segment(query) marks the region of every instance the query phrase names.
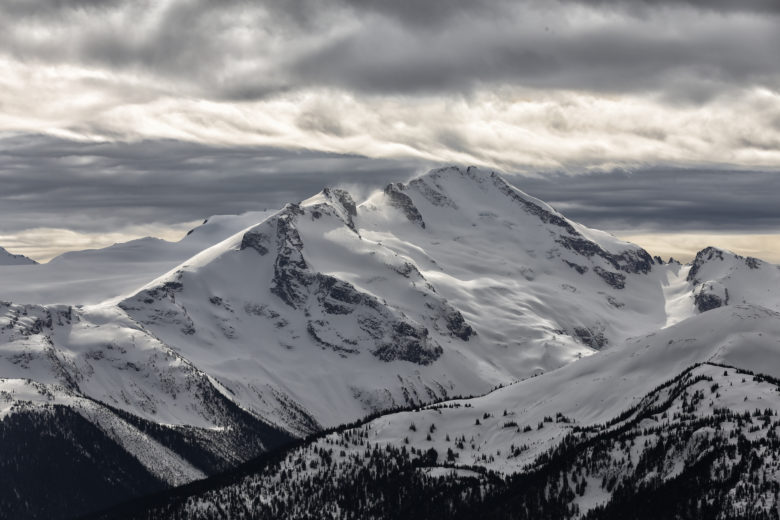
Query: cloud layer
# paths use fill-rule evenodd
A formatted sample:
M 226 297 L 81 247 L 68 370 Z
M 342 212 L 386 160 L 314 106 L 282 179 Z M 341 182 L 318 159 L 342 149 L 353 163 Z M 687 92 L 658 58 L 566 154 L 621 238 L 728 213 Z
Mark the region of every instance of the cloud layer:
M 579 171 L 618 164 L 722 165 L 776 168 L 780 165 L 780 36 L 780 12 L 775 1 L 587 1 L 429 0 L 425 1 L 287 0 L 246 1 L 170 0 L 130 2 L 115 0 L 10 0 L 0 7 L 0 130 L 50 133 L 73 138 L 107 140 L 178 139 L 210 144 L 279 146 L 381 157 L 414 157 L 428 160 L 470 162 L 512 168 Z
M 257 98 L 316 85 L 379 93 L 467 91 L 481 84 L 510 83 L 533 87 L 614 92 L 660 90 L 685 98 L 706 96 L 724 87 L 749 84 L 775 88 L 780 68 L 773 51 L 780 46 L 776 1 L 555 1 L 529 0 L 514 3 L 506 0 L 446 1 L 268 0 L 264 2 L 189 0 L 142 1 L 138 2 L 65 0 L 55 2 L 12 0 L 3 3 L 2 48 L 13 58 L 57 65 L 63 64 L 145 75 L 207 98 Z
M 164 140 L 129 143 L 88 143 L 43 136 L 24 135 L 0 140 L 0 246 L 44 260 L 66 250 L 101 246 L 149 234 L 175 240 L 198 221 L 209 216 L 278 207 L 286 202 L 303 200 L 327 185 L 346 187 L 359 199 L 390 182 L 403 181 L 440 164 L 418 160 L 373 159 L 356 155 L 341 155 L 310 151 L 293 151 L 273 148 L 209 146 L 189 142 Z M 712 237 L 725 234 L 766 235 L 780 230 L 780 210 L 776 201 L 780 188 L 780 172 L 650 168 L 591 172 L 587 174 L 531 176 L 505 171 L 511 183 L 550 203 L 574 220 L 624 236 L 641 237 L 659 254 L 680 256 L 681 248 L 692 253 L 701 240 L 684 239 L 690 244 L 686 250 L 679 236 L 669 238 L 666 246 L 659 246 L 664 236 L 696 232 Z M 736 245 L 749 254 L 743 241 L 715 239 L 707 244 Z M 750 247 L 763 252 L 761 242 L 766 238 L 756 237 Z

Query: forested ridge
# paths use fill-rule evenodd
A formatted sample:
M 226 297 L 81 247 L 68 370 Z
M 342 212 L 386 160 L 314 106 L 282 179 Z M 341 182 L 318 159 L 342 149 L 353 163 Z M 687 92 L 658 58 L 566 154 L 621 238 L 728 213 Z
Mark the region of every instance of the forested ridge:
M 564 440 L 513 475 L 502 474 L 477 465 L 459 464 L 459 451 L 470 440 L 445 430 L 447 425 L 430 426 L 431 434 L 446 436 L 452 446 L 445 451 L 408 444 L 380 444 L 372 441 L 372 422 L 368 420 L 332 430 L 288 449 L 264 457 L 234 473 L 228 473 L 183 492 L 158 496 L 155 502 L 129 504 L 105 514 L 104 518 L 165 519 L 262 518 L 377 518 L 479 518 L 538 519 L 584 518 L 589 519 L 651 519 L 658 518 L 773 519 L 777 516 L 780 464 L 780 419 L 774 400 L 764 409 L 741 410 L 733 401 L 726 402 L 726 390 L 756 393 L 779 392 L 777 379 L 721 365 L 696 365 L 651 392 L 635 406 L 608 423 L 586 426 L 571 424 Z M 549 420 L 565 424 L 568 419 L 558 414 Z M 512 458 L 517 451 L 489 455 Z

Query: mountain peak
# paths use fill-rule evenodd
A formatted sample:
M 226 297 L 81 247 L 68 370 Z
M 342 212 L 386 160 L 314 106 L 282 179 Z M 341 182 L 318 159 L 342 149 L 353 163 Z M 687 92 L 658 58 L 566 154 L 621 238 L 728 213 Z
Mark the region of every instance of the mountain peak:
M 698 283 L 698 276 L 705 264 L 711 264 L 715 262 L 723 263 L 727 263 L 729 268 L 733 268 L 742 264 L 749 269 L 760 269 L 764 261 L 753 257 L 744 257 L 728 250 L 719 248 L 712 246 L 708 246 L 697 253 L 692 263 L 687 278 L 690 282 Z
M 594 231 L 569 220 L 546 203 L 529 195 L 512 185 L 496 172 L 475 167 L 461 168 L 452 166 L 433 170 L 404 184 L 389 184 L 383 192 L 389 206 L 401 211 L 409 221 L 424 229 L 428 227 L 432 234 L 442 234 L 446 226 L 456 237 L 462 236 L 465 229 L 476 228 L 485 232 L 498 224 L 503 228 L 514 231 L 503 236 L 503 240 L 521 240 L 526 243 L 537 242 L 546 249 L 546 254 L 561 256 L 552 249 L 562 249 L 574 254 L 575 258 L 568 258 L 568 264 L 578 270 L 584 269 L 583 262 L 599 259 L 605 263 L 594 270 L 611 286 L 621 289 L 624 284 L 624 275 L 620 272 L 648 274 L 655 262 L 647 252 L 635 245 L 620 241 L 606 233 Z M 552 240 L 555 246 L 548 244 Z
M 475 166 L 462 167 L 454 165 L 451 165 L 433 169 L 418 178 L 432 177 L 443 178 L 453 176 L 451 177 L 457 176 L 470 178 L 475 180 L 478 179 L 486 179 L 494 177 L 499 175 L 495 171 L 482 168 Z
M 451 166 L 431 170 L 427 173 L 413 179 L 406 185 L 400 184 L 388 185 L 385 189 L 385 194 L 390 194 L 396 203 L 400 204 L 404 190 L 412 189 L 418 192 L 433 206 L 457 208 L 471 205 L 476 198 L 485 200 L 485 205 L 490 207 L 502 200 L 508 200 L 510 208 L 520 206 L 525 212 L 536 216 L 544 222 L 562 228 L 571 235 L 577 234 L 571 223 L 551 206 L 543 201 L 527 194 L 506 181 L 503 176 L 494 171 L 471 166 L 465 168 Z M 409 202 L 404 201 L 404 208 L 410 208 Z

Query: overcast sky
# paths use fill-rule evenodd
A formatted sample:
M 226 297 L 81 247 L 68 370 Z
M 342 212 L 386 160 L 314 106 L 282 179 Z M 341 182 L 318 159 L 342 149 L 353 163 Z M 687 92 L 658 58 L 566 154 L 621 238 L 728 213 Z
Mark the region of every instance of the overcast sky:
M 203 216 L 281 205 L 337 183 L 364 191 L 442 164 L 474 164 L 500 169 L 519 186 L 584 223 L 629 236 L 658 253 L 690 254 L 703 240 L 780 261 L 780 113 L 780 3 L 776 0 L 532 1 L 474 0 L 267 0 L 263 2 L 190 0 L 5 0 L 0 3 L 0 246 L 43 259 L 66 249 L 100 246 L 146 234 L 175 238 Z

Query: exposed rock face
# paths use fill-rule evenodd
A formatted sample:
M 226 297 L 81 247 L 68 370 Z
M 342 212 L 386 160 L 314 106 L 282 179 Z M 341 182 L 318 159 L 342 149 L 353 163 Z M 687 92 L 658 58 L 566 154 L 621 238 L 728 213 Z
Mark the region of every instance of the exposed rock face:
M 317 280 L 319 284 L 319 289 L 316 294 L 320 304 L 327 314 L 348 314 L 352 313 L 357 305 L 364 301 L 364 295 L 360 294 L 352 285 L 347 282 L 341 281 L 331 276 L 317 274 Z
M 303 244 L 295 224 L 295 218 L 301 213 L 299 207 L 295 206 L 290 210 L 279 215 L 275 220 L 276 228 L 276 242 L 277 254 L 274 265 L 274 274 L 271 284 L 270 291 L 292 308 L 296 308 L 305 301 L 306 289 L 310 283 L 308 266 L 302 254 Z
M 50 306 L 31 305 L 27 304 L 23 305 L 0 301 L 0 315 L 6 317 L 8 323 L 0 330 L 1 334 L 3 329 L 10 330 L 17 334 L 28 336 L 39 334 L 45 331 L 51 331 L 55 325 L 61 326 L 70 325 L 72 321 L 78 320 L 78 316 L 73 312 L 73 307 L 64 305 Z
M 373 296 L 358 291 L 353 285 L 330 276 L 318 273 L 310 277 L 311 283 L 307 288 L 306 311 L 311 317 L 321 315 L 323 319 L 313 319 L 308 322 L 307 331 L 317 344 L 343 354 L 357 354 L 362 346 L 367 346 L 373 355 L 384 361 L 402 360 L 425 365 L 435 361 L 444 351 L 429 335 L 428 329 L 405 318 L 381 303 Z M 324 319 L 325 315 L 351 316 L 358 329 L 350 333 L 351 327 L 337 328 L 328 319 Z M 461 335 L 471 334 L 471 328 L 463 322 L 458 322 L 457 317 L 452 317 L 453 329 Z M 459 316 L 458 311 L 452 313 Z
M 704 312 L 710 310 L 720 307 L 724 304 L 723 300 L 718 296 L 714 294 L 703 292 L 699 292 L 694 295 L 694 299 L 696 307 L 700 312 Z
M 260 255 L 264 255 L 268 253 L 270 245 L 270 240 L 268 236 L 263 233 L 256 230 L 251 230 L 244 234 L 240 247 L 240 250 L 244 250 L 250 248 L 256 250 Z
M 573 330 L 573 334 L 578 340 L 596 350 L 599 350 L 608 344 L 608 339 L 604 336 L 603 327 L 575 327 Z
M 350 194 L 345 190 L 334 188 L 324 188 L 323 192 L 330 200 L 338 202 L 346 211 L 349 215 L 353 217 L 357 215 L 356 205 Z
M 575 236 L 561 236 L 556 239 L 556 241 L 565 248 L 578 254 L 589 258 L 595 255 L 599 256 L 603 258 L 608 258 L 610 255 L 598 245 L 578 234 Z
M 608 271 L 604 269 L 599 266 L 594 266 L 594 272 L 598 274 L 605 282 L 611 286 L 616 289 L 625 289 L 625 282 L 626 278 L 624 274 Z
M 571 236 L 561 235 L 555 241 L 567 249 L 581 255 L 589 258 L 596 256 L 605 260 L 616 269 L 622 271 L 630 273 L 638 273 L 647 274 L 652 268 L 654 262 L 651 256 L 645 250 L 627 250 L 618 255 L 612 254 L 608 252 L 595 243 L 587 239 L 581 235 L 577 234 L 577 236 Z
M 398 320 L 392 326 L 389 340 L 382 343 L 377 349 L 372 352 L 375 356 L 384 361 L 404 360 L 423 365 L 429 364 L 440 356 L 444 350 L 438 345 L 432 346 L 429 341 L 427 328 L 416 326 Z
M 753 257 L 746 257 L 745 260 L 746 265 L 751 269 L 760 269 L 763 263 L 761 260 Z
M 650 272 L 654 263 L 652 258 L 649 253 L 642 249 L 627 250 L 618 255 L 610 255 L 612 259 L 610 262 L 617 268 L 625 272 L 646 274 Z
M 580 274 L 584 274 L 588 271 L 588 267 L 577 264 L 564 259 L 563 262 L 576 271 Z
M 467 324 L 461 313 L 455 309 L 449 308 L 444 316 L 447 324 L 447 328 L 454 336 L 466 341 L 476 333 L 471 326 Z
M 356 205 L 350 194 L 345 190 L 334 188 L 324 188 L 322 192 L 324 197 L 331 203 L 330 208 L 335 210 L 335 214 L 352 230 L 357 232 L 353 219 L 357 214 L 357 210 Z
M 729 296 L 728 289 L 715 281 L 710 281 L 699 284 L 694 290 L 694 302 L 696 307 L 700 312 L 704 312 L 710 310 L 729 304 Z
M 566 249 L 587 258 L 597 257 L 606 261 L 612 268 L 625 273 L 636 273 L 647 274 L 652 268 L 654 262 L 650 254 L 641 249 L 635 250 L 626 250 L 619 254 L 613 254 L 605 250 L 597 244 L 577 233 L 575 236 L 560 235 L 554 240 Z M 616 289 L 621 289 L 625 287 L 626 276 L 622 273 L 608 270 L 597 265 L 592 268 L 607 284 Z M 585 273 L 589 268 L 582 266 L 564 259 L 565 263 L 581 274 Z
M 402 192 L 408 188 L 399 182 L 395 184 L 389 184 L 385 187 L 384 192 L 387 196 L 392 206 L 400 210 L 406 217 L 410 221 L 425 229 L 425 223 L 419 211 L 410 197 Z

